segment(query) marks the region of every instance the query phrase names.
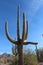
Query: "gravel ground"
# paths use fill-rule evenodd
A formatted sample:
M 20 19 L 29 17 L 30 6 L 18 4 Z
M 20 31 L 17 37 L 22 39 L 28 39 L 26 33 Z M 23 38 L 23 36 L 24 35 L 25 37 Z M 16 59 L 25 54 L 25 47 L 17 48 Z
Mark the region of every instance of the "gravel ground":
M 10 65 L 8 63 L 6 64 L 0 63 L 0 65 Z M 41 62 L 37 65 L 43 65 L 43 62 Z
M 43 65 L 43 62 L 41 62 L 37 65 Z
M 10 65 L 8 63 L 6 64 L 0 63 L 0 65 Z

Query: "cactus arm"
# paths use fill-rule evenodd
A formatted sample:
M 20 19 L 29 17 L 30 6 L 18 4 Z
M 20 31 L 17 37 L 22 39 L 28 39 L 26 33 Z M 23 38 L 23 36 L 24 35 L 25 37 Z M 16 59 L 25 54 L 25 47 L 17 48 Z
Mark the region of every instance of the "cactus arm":
M 22 39 L 22 43 L 23 43 L 25 39 L 26 27 L 26 17 L 24 12 L 23 15 L 23 28 Z
M 33 45 L 37 45 L 39 43 L 37 42 L 24 42 L 23 45 L 32 44 Z
M 17 44 L 17 41 L 13 40 L 9 35 L 8 30 L 8 24 L 9 23 L 5 22 L 5 29 L 7 38 L 13 43 Z
M 20 37 L 20 4 L 18 7 L 17 18 L 17 38 L 19 41 Z
M 26 30 L 25 41 L 27 39 L 28 33 L 28 21 L 26 21 Z

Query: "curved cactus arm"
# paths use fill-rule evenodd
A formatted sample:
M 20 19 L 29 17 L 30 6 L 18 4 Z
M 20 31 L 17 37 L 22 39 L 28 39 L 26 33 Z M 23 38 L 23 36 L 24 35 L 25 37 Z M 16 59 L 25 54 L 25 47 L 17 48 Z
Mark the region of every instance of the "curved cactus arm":
M 23 14 L 23 27 L 22 38 L 22 44 L 24 42 L 26 33 L 26 16 L 24 12 Z
M 37 42 L 24 42 L 23 45 L 32 44 L 33 45 L 37 45 L 39 43 Z
M 25 40 L 27 39 L 28 33 L 28 21 L 26 21 L 26 29 Z
M 18 7 L 17 18 L 17 38 L 19 41 L 20 37 L 20 4 Z
M 5 22 L 5 29 L 7 38 L 12 42 L 12 43 L 17 44 L 17 41 L 13 40 L 9 35 L 8 30 L 8 22 Z

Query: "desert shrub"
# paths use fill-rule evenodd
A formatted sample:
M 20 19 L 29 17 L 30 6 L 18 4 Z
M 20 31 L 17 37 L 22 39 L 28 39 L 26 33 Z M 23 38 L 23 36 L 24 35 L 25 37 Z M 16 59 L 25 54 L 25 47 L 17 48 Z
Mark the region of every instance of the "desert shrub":
M 0 63 L 3 63 L 3 59 L 0 59 Z
M 18 62 L 17 57 L 15 57 L 11 59 L 7 58 L 7 63 L 10 65 L 17 65 L 17 60 Z
M 12 64 L 13 65 L 18 65 L 18 60 L 17 55 L 14 59 L 13 57 Z
M 38 61 L 41 62 L 43 62 L 43 48 L 39 48 L 38 50 L 37 48 L 38 56 L 36 57 L 39 57 Z
M 7 63 L 11 62 L 11 60 L 9 59 L 7 59 Z
M 7 63 L 10 65 L 12 65 L 12 59 L 7 58 Z
M 35 54 L 33 52 L 32 54 L 30 50 L 29 49 L 27 53 L 24 53 L 24 65 L 37 65 L 37 59 Z

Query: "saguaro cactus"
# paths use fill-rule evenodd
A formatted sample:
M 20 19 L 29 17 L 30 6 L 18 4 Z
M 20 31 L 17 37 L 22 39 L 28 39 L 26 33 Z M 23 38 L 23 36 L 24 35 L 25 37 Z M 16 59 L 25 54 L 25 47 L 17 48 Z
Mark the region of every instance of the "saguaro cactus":
M 31 44 L 36 45 L 38 43 L 36 42 L 23 42 L 27 39 L 28 33 L 28 21 L 26 19 L 26 15 L 24 11 L 23 16 L 23 30 L 22 35 L 22 39 L 20 39 L 20 5 L 19 4 L 18 9 L 17 13 L 18 11 L 17 16 L 17 41 L 12 39 L 9 35 L 8 30 L 8 24 L 9 23 L 5 22 L 5 29 L 7 38 L 12 42 L 12 43 L 17 45 L 18 52 L 18 56 L 19 60 L 18 65 L 24 65 L 23 52 L 23 45 Z

